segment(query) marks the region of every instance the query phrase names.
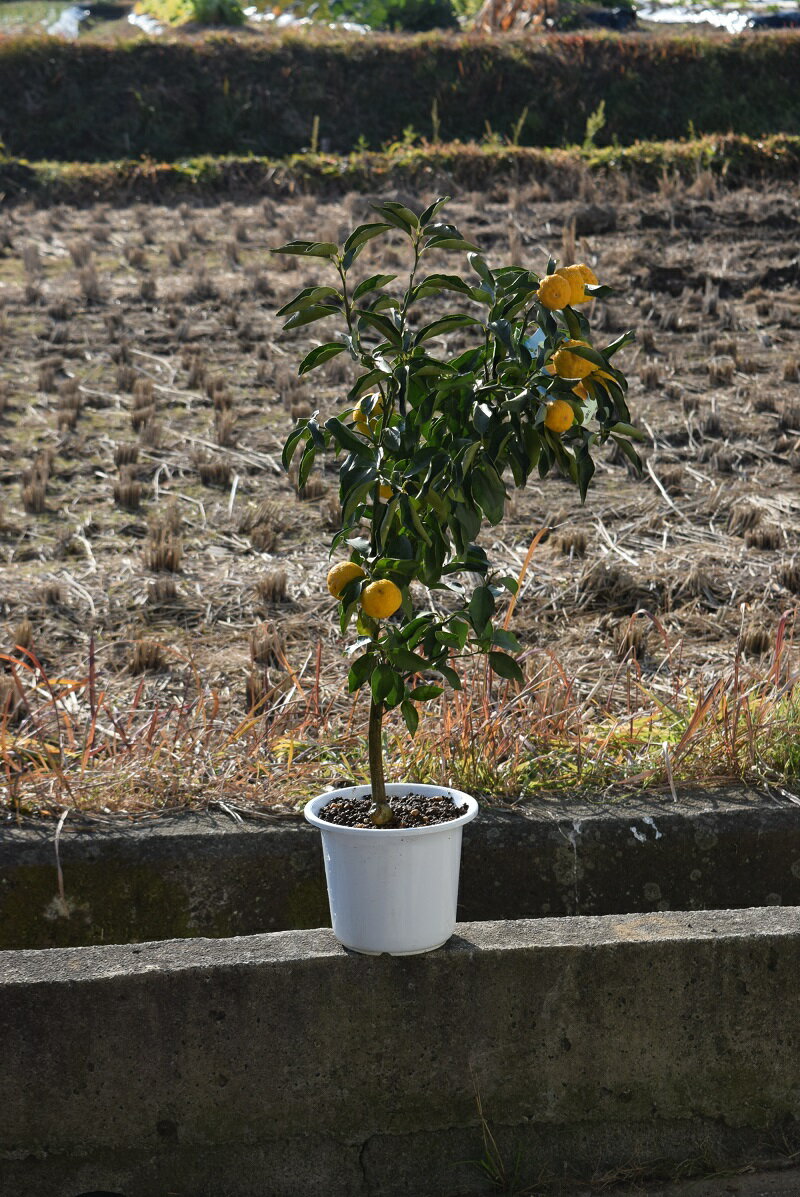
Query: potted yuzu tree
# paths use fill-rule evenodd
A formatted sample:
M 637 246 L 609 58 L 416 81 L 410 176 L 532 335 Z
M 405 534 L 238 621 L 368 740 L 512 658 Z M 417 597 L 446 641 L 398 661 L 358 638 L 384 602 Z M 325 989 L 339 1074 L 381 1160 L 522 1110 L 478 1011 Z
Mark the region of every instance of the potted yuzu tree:
M 450 789 L 385 781 L 382 732 L 383 715 L 398 708 L 411 736 L 418 729 L 418 705 L 435 699 L 445 686 L 461 687 L 457 663 L 484 653 L 498 677 L 523 685 L 516 637 L 493 620 L 504 595 L 515 592 L 516 581 L 493 567 L 478 539 L 483 524 L 502 521 L 508 486 L 523 487 L 533 470 L 542 478 L 555 468 L 573 481 L 583 499 L 593 475 L 593 448 L 610 438 L 638 465 L 625 397 L 627 383 L 611 359 L 632 337 L 628 332 L 602 348 L 593 346 L 584 307 L 608 292 L 584 264 L 558 269 L 551 258 L 542 277 L 515 264 L 492 270 L 473 244 L 440 215 L 446 197 L 417 213 L 397 201 L 375 205 L 376 221 L 358 226 L 343 243 L 292 241 L 275 252 L 329 261 L 332 283 L 306 287 L 281 309 L 287 331 L 332 318 L 340 324 L 335 336 L 311 349 L 298 368 L 302 376 L 339 354 L 350 355 L 355 381 L 339 413 L 300 419 L 286 442 L 282 462 L 287 470 L 299 452 L 298 485 L 305 485 L 319 453 L 331 449 L 344 456 L 339 470 L 341 527 L 331 539 L 331 556 L 343 554 L 327 575 L 328 589 L 337 600 L 342 635 L 356 622 L 348 689 L 369 688 L 368 754 L 371 784 L 322 794 L 306 805 L 306 818 L 322 832 L 334 932 L 344 945 L 362 952 L 405 954 L 429 950 L 445 942 L 454 930 L 462 827 L 478 813 L 475 799 Z M 397 230 L 409 241 L 409 273 L 406 285 L 392 288 L 397 275 L 353 270 L 365 246 Z M 467 258 L 467 273 L 443 273 L 428 266 L 446 254 Z M 449 353 L 442 338 L 457 330 L 472 343 Z M 457 304 L 443 311 L 443 296 Z

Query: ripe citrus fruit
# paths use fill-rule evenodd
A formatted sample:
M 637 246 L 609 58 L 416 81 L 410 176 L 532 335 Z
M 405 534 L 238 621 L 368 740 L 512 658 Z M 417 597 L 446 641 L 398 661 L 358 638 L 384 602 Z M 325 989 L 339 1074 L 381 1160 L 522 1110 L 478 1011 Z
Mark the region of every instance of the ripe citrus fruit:
M 396 612 L 402 603 L 402 593 L 395 583 L 388 579 L 381 579 L 370 583 L 363 589 L 360 600 L 362 609 L 366 615 L 376 619 L 383 619 L 387 618 Z
M 584 284 L 589 285 L 598 285 L 598 278 L 588 265 L 582 263 L 578 264 L 578 268 L 582 275 Z
M 570 281 L 559 274 L 545 276 L 541 281 L 537 292 L 537 296 L 542 305 L 549 310 L 560 310 L 569 304 L 572 291 Z
M 580 400 L 585 401 L 589 400 L 589 394 L 585 386 L 581 381 L 576 386 L 572 388 L 573 392 Z
M 572 425 L 575 419 L 573 411 L 569 403 L 564 400 L 557 399 L 548 403 L 544 423 L 547 428 L 557 434 L 561 434 L 567 431 Z
M 585 264 L 576 264 L 571 266 L 560 268 L 556 273 L 569 283 L 571 290 L 569 302 L 570 306 L 592 302 L 594 297 L 585 294 L 585 285 L 596 285 L 598 280 L 592 269 Z
M 391 499 L 394 493 L 392 487 L 387 484 L 381 484 L 379 487 L 379 496 L 381 500 L 387 500 Z
M 364 569 L 359 565 L 353 562 L 342 562 L 332 567 L 327 576 L 327 587 L 333 597 L 340 598 L 343 590 L 350 582 L 357 578 L 366 576 Z
M 369 424 L 366 418 L 360 408 L 356 406 L 353 410 L 351 417 L 358 432 L 365 436 L 369 435 Z
M 580 266 L 576 265 L 559 268 L 556 272 L 556 274 L 566 280 L 570 287 L 570 295 L 569 302 L 570 306 L 574 306 L 585 301 L 585 281 L 582 274 Z
M 594 372 L 597 368 L 594 364 L 570 351 L 570 347 L 577 346 L 588 346 L 588 342 L 577 340 L 568 340 L 551 358 L 556 374 L 562 378 L 581 380 Z

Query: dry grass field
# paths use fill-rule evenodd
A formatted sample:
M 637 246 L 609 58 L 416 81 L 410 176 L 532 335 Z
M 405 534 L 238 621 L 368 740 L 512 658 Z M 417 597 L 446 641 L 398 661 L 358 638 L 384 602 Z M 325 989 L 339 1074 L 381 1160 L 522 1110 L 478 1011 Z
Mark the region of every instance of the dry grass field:
M 300 492 L 280 468 L 280 447 L 294 417 L 346 408 L 348 362 L 340 356 L 306 380 L 296 378 L 296 363 L 315 342 L 305 329 L 285 335 L 274 312 L 291 294 L 323 274 L 314 262 L 269 257 L 268 249 L 292 237 L 338 238 L 370 212 L 365 196 L 169 207 L 0 208 L 0 790 L 9 816 L 63 810 L 132 811 L 214 801 L 242 807 L 290 806 L 331 779 L 363 776 L 362 721 L 345 692 L 344 650 L 325 583 L 328 538 L 339 516 L 334 460 Z M 583 190 L 572 198 L 534 188 L 457 196 L 447 210 L 493 265 L 520 262 L 542 271 L 549 253 L 588 262 L 617 292 L 592 315 L 598 344 L 630 326 L 639 336 L 621 364 L 631 379 L 631 409 L 645 436 L 643 478 L 604 448 L 586 507 L 557 476 L 514 494 L 506 521 L 483 541 L 518 576 L 536 532 L 548 528 L 530 559 L 511 624 L 522 640 L 529 687 L 521 696 L 479 674 L 427 716 L 417 743 L 390 742 L 390 759 L 419 777 L 451 778 L 506 798 L 546 785 L 637 783 L 665 759 L 669 777 L 798 771 L 794 618 L 800 590 L 800 269 L 797 256 L 800 189 L 719 191 L 702 175 L 689 191 L 665 180 L 657 194 Z M 379 264 L 365 251 L 364 274 L 405 268 L 399 245 Z

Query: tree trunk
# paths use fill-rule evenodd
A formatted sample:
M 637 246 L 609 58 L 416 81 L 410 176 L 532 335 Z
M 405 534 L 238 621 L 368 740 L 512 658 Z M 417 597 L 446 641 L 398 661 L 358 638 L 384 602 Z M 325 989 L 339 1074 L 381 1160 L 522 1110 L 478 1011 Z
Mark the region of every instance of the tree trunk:
M 392 812 L 386 797 L 383 761 L 382 731 L 383 703 L 371 700 L 369 719 L 368 748 L 370 779 L 372 787 L 372 805 L 369 812 L 375 826 L 385 826 L 392 818 Z

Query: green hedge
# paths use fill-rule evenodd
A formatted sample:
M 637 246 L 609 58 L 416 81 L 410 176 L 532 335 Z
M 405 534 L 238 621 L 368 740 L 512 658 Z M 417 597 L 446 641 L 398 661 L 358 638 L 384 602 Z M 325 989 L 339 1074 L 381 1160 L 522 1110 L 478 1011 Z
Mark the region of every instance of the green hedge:
M 309 153 L 280 160 L 257 157 L 205 157 L 163 164 L 152 161 L 126 161 L 101 163 L 29 162 L 0 156 L 0 190 L 7 202 L 22 201 L 91 203 L 99 199 L 111 202 L 154 201 L 192 197 L 204 200 L 221 196 L 285 196 L 299 193 L 333 197 L 353 190 L 375 194 L 388 189 L 433 190 L 452 193 L 537 182 L 547 184 L 553 195 L 575 196 L 585 170 L 600 179 L 623 173 L 642 189 L 655 189 L 665 175 L 691 182 L 703 171 L 709 171 L 724 184 L 734 186 L 745 182 L 795 180 L 800 172 L 800 136 L 781 135 L 755 140 L 734 134 L 684 142 L 640 143 L 630 147 L 589 150 L 538 149 L 457 144 L 420 148 L 403 148 L 385 153 L 356 153 L 342 157 Z
M 435 100 L 442 140 L 478 140 L 490 129 L 506 137 L 527 109 L 519 140 L 525 146 L 557 146 L 582 142 L 588 115 L 604 100 L 607 121 L 598 140 L 629 145 L 638 139 L 683 138 L 689 133 L 800 133 L 800 32 L 713 39 L 579 34 L 528 38 L 485 39 L 462 35 L 286 37 L 249 41 L 221 35 L 200 41 L 141 41 L 112 46 L 38 39 L 0 42 L 0 136 L 9 154 L 37 159 L 98 160 L 149 155 L 166 161 L 201 154 L 288 155 L 309 146 L 315 116 L 319 117 L 320 146 L 339 153 L 351 151 L 362 137 L 372 150 L 401 139 L 407 126 L 430 138 Z

